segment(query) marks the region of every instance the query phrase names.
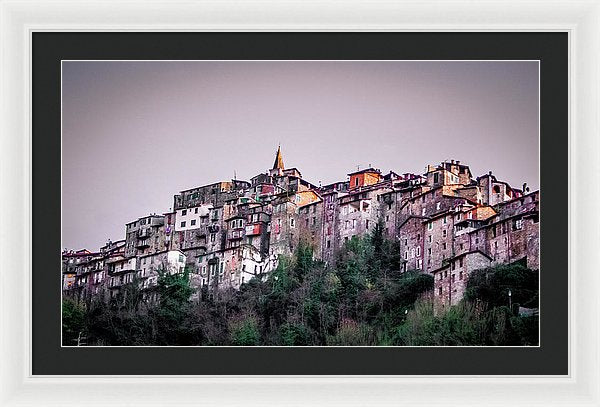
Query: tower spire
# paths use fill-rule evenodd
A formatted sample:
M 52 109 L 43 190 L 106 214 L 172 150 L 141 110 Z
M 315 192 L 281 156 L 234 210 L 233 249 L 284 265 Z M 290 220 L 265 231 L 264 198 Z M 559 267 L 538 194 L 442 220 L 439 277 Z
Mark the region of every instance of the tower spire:
M 279 169 L 284 170 L 284 165 L 281 152 L 280 146 L 278 146 L 278 147 L 274 163 L 273 168 L 273 170 Z

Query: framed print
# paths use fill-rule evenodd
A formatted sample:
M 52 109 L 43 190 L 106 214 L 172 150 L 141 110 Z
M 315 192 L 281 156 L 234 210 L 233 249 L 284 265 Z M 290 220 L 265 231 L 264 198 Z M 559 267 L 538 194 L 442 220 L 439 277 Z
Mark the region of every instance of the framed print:
M 63 145 L 59 162 L 48 161 L 36 178 L 44 188 L 43 212 L 49 211 L 54 165 L 61 170 L 62 195 L 55 198 L 62 208 L 61 290 L 38 290 L 49 273 L 34 274 L 33 291 L 58 296 L 62 317 L 55 321 L 47 305 L 33 310 L 33 374 L 65 373 L 78 364 L 56 362 L 87 353 L 89 374 L 120 368 L 151 374 L 186 372 L 190 374 L 401 374 L 567 373 L 566 309 L 566 238 L 565 196 L 548 187 L 548 205 L 539 199 L 546 178 L 566 185 L 566 168 L 555 161 L 566 149 L 567 106 L 567 33 L 33 33 L 33 109 L 61 96 L 60 139 L 46 135 L 38 147 L 47 153 Z M 421 158 L 408 165 L 408 156 L 467 155 L 471 160 L 445 159 L 419 170 Z M 161 352 L 175 362 L 164 370 L 145 355 Z M 36 128 L 52 128 L 50 117 L 34 116 L 33 147 L 36 152 Z M 160 212 L 144 202 L 163 202 L 173 183 L 181 186 Z M 387 171 L 368 163 L 380 160 L 377 145 L 388 146 Z M 486 167 L 495 158 L 500 168 L 515 168 L 511 181 Z M 60 68 L 60 93 L 53 94 L 53 68 Z M 57 326 L 60 349 L 53 350 L 49 339 Z M 458 357 L 467 359 L 459 366 L 434 361 Z M 399 363 L 412 357 L 427 361 L 420 366 Z M 123 210 L 134 218 L 112 226 Z M 250 176 L 261 156 L 269 164 Z M 122 362 L 102 365 L 116 351 Z M 112 236 L 104 246 L 90 246 L 107 234 Z M 444 50 L 445 60 L 439 60 L 430 44 Z M 51 247 L 34 239 L 35 253 Z M 230 180 L 214 182 L 223 172 L 233 172 Z M 131 60 L 120 59 L 133 50 L 140 54 Z M 541 128 L 553 129 L 548 143 Z M 149 215 L 137 216 L 141 207 L 149 207 Z M 378 134 L 379 141 L 370 144 L 368 134 Z M 65 52 L 59 67 L 50 62 Z M 165 50 L 172 54 L 169 60 L 158 59 Z M 186 59 L 190 55 L 205 55 L 205 60 Z M 222 368 L 210 360 L 229 360 Z
M 286 13 L 297 7 L 273 5 L 264 17 L 258 17 L 259 4 L 247 3 L 234 12 L 221 5 L 200 2 L 168 10 L 167 27 L 155 25 L 152 14 L 166 5 L 144 10 L 135 3 L 119 6 L 128 20 L 119 24 L 96 3 L 93 21 L 75 5 L 41 6 L 29 15 L 33 3 L 3 3 L 3 155 L 3 195 L 17 198 L 3 201 L 3 260 L 3 334 L 3 397 L 7 404 L 74 403 L 86 394 L 97 403 L 189 402 L 200 397 L 216 402 L 381 404 L 426 402 L 430 404 L 598 404 L 598 307 L 593 270 L 598 225 L 588 214 L 597 198 L 593 174 L 597 171 L 598 43 L 598 3 L 527 5 L 499 2 L 476 8 L 457 3 L 442 3 L 448 13 L 444 21 L 417 5 L 385 3 L 380 11 L 356 2 L 336 21 L 333 3 L 314 4 L 292 21 Z M 516 27 L 520 14 L 535 12 L 538 18 Z M 254 15 L 249 26 L 239 23 L 241 15 Z

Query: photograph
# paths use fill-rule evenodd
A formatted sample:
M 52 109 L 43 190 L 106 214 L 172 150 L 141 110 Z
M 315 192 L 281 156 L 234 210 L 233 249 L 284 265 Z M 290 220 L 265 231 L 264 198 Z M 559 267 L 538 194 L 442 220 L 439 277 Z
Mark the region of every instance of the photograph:
M 55 289 L 61 293 L 61 347 L 540 347 L 540 161 L 540 60 L 61 60 L 61 278 Z

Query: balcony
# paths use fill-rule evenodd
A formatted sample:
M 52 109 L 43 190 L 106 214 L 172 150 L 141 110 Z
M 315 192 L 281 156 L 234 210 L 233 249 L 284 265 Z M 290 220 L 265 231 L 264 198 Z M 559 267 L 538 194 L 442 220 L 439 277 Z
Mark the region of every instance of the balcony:
M 109 274 L 114 274 L 118 273 L 119 274 L 129 272 L 136 271 L 136 263 L 135 258 L 134 258 L 127 261 L 122 261 L 119 263 L 114 263 L 110 265 L 109 266 L 108 270 Z
M 149 239 L 144 239 L 137 242 L 136 247 L 137 248 L 142 249 L 150 247 L 150 243 Z
M 233 240 L 242 239 L 244 236 L 244 229 L 235 229 L 237 230 L 233 230 L 228 233 L 228 238 L 229 240 Z
M 251 225 L 247 225 L 245 229 L 245 233 L 247 236 L 260 235 L 262 231 L 262 225 L 260 224 L 253 224 Z
M 142 230 L 138 233 L 138 237 L 139 239 L 143 239 L 147 238 L 151 236 L 151 233 L 149 229 L 144 229 L 146 230 Z

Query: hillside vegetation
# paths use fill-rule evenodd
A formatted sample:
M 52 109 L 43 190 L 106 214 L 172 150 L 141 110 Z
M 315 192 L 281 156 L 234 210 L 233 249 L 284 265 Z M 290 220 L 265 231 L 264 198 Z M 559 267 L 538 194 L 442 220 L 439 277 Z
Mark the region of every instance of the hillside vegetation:
M 538 273 L 516 264 L 476 271 L 469 279 L 464 301 L 442 313 L 435 314 L 432 299 L 433 279 L 430 275 L 414 272 L 400 273 L 400 255 L 397 243 L 383 238 L 381 226 L 377 226 L 371 235 L 351 239 L 340 252 L 335 263 L 329 266 L 314 260 L 311 245 L 301 243 L 291 258 L 282 257 L 276 270 L 264 281 L 253 279 L 236 291 L 200 292 L 198 302 L 189 301 L 194 289 L 190 288 L 188 271 L 178 275 L 160 274 L 157 289 L 161 298 L 157 304 L 151 305 L 145 302 L 137 280 L 128 285 L 121 295 L 107 304 L 98 300 L 82 305 L 68 299 L 63 300 L 63 345 L 77 345 L 77 337 L 84 336 L 86 345 L 281 345 L 286 346 L 309 345 L 394 345 L 427 346 L 446 345 L 538 345 L 538 316 L 517 316 L 518 305 L 530 308 L 538 308 Z M 513 311 L 508 307 L 507 291 L 510 287 L 512 293 Z

